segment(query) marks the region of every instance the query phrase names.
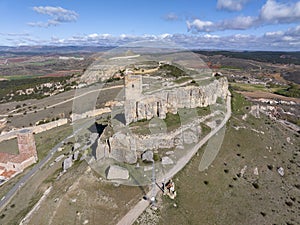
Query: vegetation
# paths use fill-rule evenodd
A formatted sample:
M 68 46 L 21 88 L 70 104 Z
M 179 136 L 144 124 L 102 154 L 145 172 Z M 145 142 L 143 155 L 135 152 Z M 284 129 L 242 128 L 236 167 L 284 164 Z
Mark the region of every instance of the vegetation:
M 122 78 L 116 77 L 115 78 L 113 77 L 110 78 L 105 81 L 108 83 L 110 83 L 114 81 L 118 81 Z
M 167 131 L 169 132 L 180 127 L 181 123 L 180 117 L 178 113 L 177 114 L 167 113 L 165 118 L 164 121 L 165 122 L 167 127 Z
M 289 97 L 300 98 L 300 90 L 299 85 L 293 84 L 291 84 L 288 88 L 279 90 L 277 91 L 275 91 L 275 93 L 281 95 Z
M 231 101 L 232 108 L 232 112 L 238 115 L 244 114 L 245 112 L 245 108 L 250 106 L 251 104 L 250 102 L 246 100 L 244 96 L 238 93 L 231 90 L 232 98 L 232 103 Z
M 160 70 L 162 70 L 166 72 L 166 77 L 173 77 L 178 78 L 186 75 L 186 73 L 181 69 L 173 65 L 165 64 L 161 66 L 160 65 Z
M 261 51 L 245 51 L 241 52 L 221 51 L 195 51 L 195 53 L 197 53 L 209 56 L 218 55 L 222 55 L 233 58 L 244 59 L 254 60 L 256 61 L 272 63 L 291 64 L 296 64 L 300 65 L 300 52 L 281 52 Z
M 45 136 L 45 133 L 40 133 L 35 135 L 36 146 L 39 160 L 43 159 L 48 153 L 50 149 L 52 149 L 54 146 L 65 138 L 73 132 L 72 127 L 69 126 L 69 125 L 65 125 L 57 128 L 55 128 L 46 132 L 47 133 Z
M 192 79 L 189 77 L 181 77 L 183 78 L 176 79 L 174 82 L 178 84 L 180 84 L 188 81 Z M 192 83 L 194 81 L 195 84 L 196 82 L 194 80 L 190 82 Z
M 237 70 L 241 70 L 241 68 L 233 66 L 226 65 L 222 65 L 220 68 L 220 69 L 224 69 Z
M 47 97 L 42 94 L 45 92 L 50 91 L 50 88 L 44 86 L 42 90 L 37 90 L 37 86 L 41 85 L 45 83 L 52 83 L 59 82 L 65 86 L 67 87 L 68 85 L 66 81 L 72 76 L 66 76 L 64 77 L 43 77 L 26 79 L 26 78 L 19 79 L 7 80 L 0 81 L 0 101 L 4 102 L 9 101 L 20 101 L 28 99 L 34 99 L 32 98 L 39 99 L 45 97 Z M 16 93 L 19 90 L 24 90 L 29 89 L 31 88 L 35 89 L 33 93 L 29 94 L 20 95 Z
M 159 224 L 219 224 L 221 220 L 223 224 L 246 224 L 249 219 L 249 215 L 260 223 L 268 223 L 285 224 L 288 217 L 292 219 L 295 214 L 289 211 L 289 205 L 285 203 L 293 194 L 293 189 L 287 189 L 296 185 L 295 178 L 297 175 L 297 163 L 289 163 L 288 168 L 289 173 L 284 181 L 287 191 L 282 192 L 282 177 L 278 176 L 276 166 L 282 165 L 283 162 L 290 162 L 297 150 L 296 144 L 288 144 L 285 137 L 293 137 L 292 132 L 286 130 L 280 126 L 274 125 L 270 119 L 263 116 L 260 120 L 250 116 L 246 121 L 241 119 L 242 115 L 234 113 L 244 110 L 247 101 L 240 95 L 233 92 L 233 102 L 235 110 L 227 124 L 225 137 L 220 150 L 218 154 L 208 169 L 204 171 L 199 171 L 199 166 L 203 159 L 203 152 L 207 150 L 204 145 L 187 165 L 173 177 L 178 195 L 174 200 L 163 198 L 163 205 L 160 209 L 160 220 Z M 269 168 L 270 171 L 259 170 L 259 177 L 253 174 L 254 168 Z M 246 165 L 248 166 L 245 177 L 240 175 L 240 171 Z M 265 135 L 259 135 L 251 129 L 263 131 Z M 281 151 L 282 143 L 286 143 L 285 149 L 289 150 Z M 266 150 L 266 146 L 272 146 L 272 151 Z M 219 139 L 218 134 L 212 138 Z M 238 130 L 235 127 L 246 127 Z M 269 216 L 263 217 L 266 213 Z M 205 201 L 205 207 L 202 206 Z M 270 209 L 279 209 L 274 211 Z M 200 214 L 205 216 L 199 217 Z M 265 121 L 269 123 L 265 125 Z
M 202 132 L 201 130 L 202 134 L 201 132 L 202 136 L 205 136 L 211 132 L 211 128 L 205 124 L 203 123 L 201 123 L 201 128 Z

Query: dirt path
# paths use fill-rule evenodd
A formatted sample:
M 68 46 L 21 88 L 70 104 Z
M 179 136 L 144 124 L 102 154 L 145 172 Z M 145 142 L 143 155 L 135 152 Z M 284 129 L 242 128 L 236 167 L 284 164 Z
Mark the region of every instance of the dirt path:
M 231 95 L 232 94 L 228 93 L 227 102 L 227 111 L 225 117 L 219 126 L 218 126 L 206 136 L 196 145 L 195 145 L 193 149 L 186 154 L 186 155 L 176 162 L 176 165 L 165 175 L 163 179 L 156 181 L 158 182 L 162 182 L 163 180 L 167 180 L 171 178 L 182 169 L 184 168 L 184 167 L 204 144 L 213 136 L 224 126 L 226 125 L 226 123 L 231 116 Z M 133 224 L 136 220 L 150 204 L 150 201 L 142 199 L 119 221 L 117 225 L 129 225 Z M 154 196 L 158 195 L 156 194 L 161 190 L 156 186 L 150 190 L 147 194 L 147 199 L 149 199 Z

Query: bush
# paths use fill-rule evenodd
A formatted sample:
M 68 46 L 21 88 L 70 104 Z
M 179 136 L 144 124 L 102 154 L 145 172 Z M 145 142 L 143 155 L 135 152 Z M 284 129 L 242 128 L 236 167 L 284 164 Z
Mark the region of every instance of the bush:
M 154 153 L 153 156 L 154 161 L 160 161 L 160 157 L 158 153 Z

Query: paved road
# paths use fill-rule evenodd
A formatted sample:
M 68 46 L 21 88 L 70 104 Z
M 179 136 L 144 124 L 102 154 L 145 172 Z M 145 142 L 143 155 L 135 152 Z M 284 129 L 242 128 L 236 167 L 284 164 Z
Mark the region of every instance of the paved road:
M 191 159 L 197 152 L 201 146 L 202 146 L 213 136 L 224 126 L 226 125 L 226 123 L 231 116 L 231 95 L 232 94 L 228 93 L 227 102 L 227 111 L 225 117 L 220 125 L 218 126 L 211 132 L 206 136 L 195 146 L 194 146 L 192 150 L 188 152 L 185 156 L 181 158 L 177 161 L 175 166 L 166 174 L 164 176 L 161 180 L 157 180 L 158 183 L 162 182 L 171 178 L 183 168 Z M 142 199 L 119 221 L 117 225 L 132 225 L 149 205 L 150 201 Z M 149 199 L 152 197 L 157 195 L 157 193 L 161 190 L 156 186 L 155 185 L 147 194 L 147 198 Z
M 86 127 L 84 123 L 82 126 L 71 135 L 67 137 L 50 150 L 46 157 L 40 161 L 27 173 L 14 185 L 0 201 L 0 212 L 5 207 L 14 196 L 17 192 L 30 178 L 36 174 L 36 172 L 40 170 L 52 157 L 57 150 L 61 147 L 62 147 L 65 142 L 76 135 L 79 131 Z

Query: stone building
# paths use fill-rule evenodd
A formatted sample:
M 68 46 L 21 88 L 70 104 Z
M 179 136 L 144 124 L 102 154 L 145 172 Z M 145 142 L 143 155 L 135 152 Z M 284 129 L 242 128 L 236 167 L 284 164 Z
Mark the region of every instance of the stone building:
M 17 138 L 19 153 L 20 154 L 13 154 L 4 152 L 0 152 L 0 176 L 7 178 L 8 178 L 16 174 L 21 172 L 26 168 L 31 165 L 37 162 L 38 159 L 37 154 L 34 136 L 31 130 L 27 129 L 23 129 L 18 133 Z
M 165 119 L 167 113 L 176 114 L 179 108 L 188 108 L 205 107 L 216 103 L 218 97 L 225 99 L 227 95 L 228 87 L 228 82 L 226 78 L 219 78 L 206 85 L 200 86 L 190 86 L 178 87 L 171 90 L 161 90 L 155 93 L 147 94 L 142 93 L 142 76 L 127 74 L 125 77 L 125 117 L 126 125 L 139 120 L 145 119 L 149 120 L 155 116 L 161 119 Z
M 218 98 L 226 99 L 228 92 L 228 82 L 226 78 L 222 77 L 211 82 L 200 86 L 182 86 L 171 89 L 161 90 L 150 94 L 142 93 L 142 76 L 126 74 L 125 79 L 125 99 L 124 104 L 125 110 L 125 121 L 126 125 L 144 119 L 149 120 L 154 117 L 162 119 L 166 118 L 167 113 L 171 113 L 176 114 L 180 108 L 189 108 L 204 107 L 215 104 Z M 121 162 L 132 164 L 136 163 L 141 154 L 146 150 L 164 149 L 175 148 L 182 149 L 184 145 L 189 145 L 193 143 L 197 143 L 201 134 L 201 128 L 200 124 L 202 118 L 196 118 L 192 123 L 183 125 L 179 128 L 171 132 L 145 135 L 135 134 L 121 129 L 107 136 L 102 134 L 99 139 L 95 155 L 96 160 L 108 158 Z

